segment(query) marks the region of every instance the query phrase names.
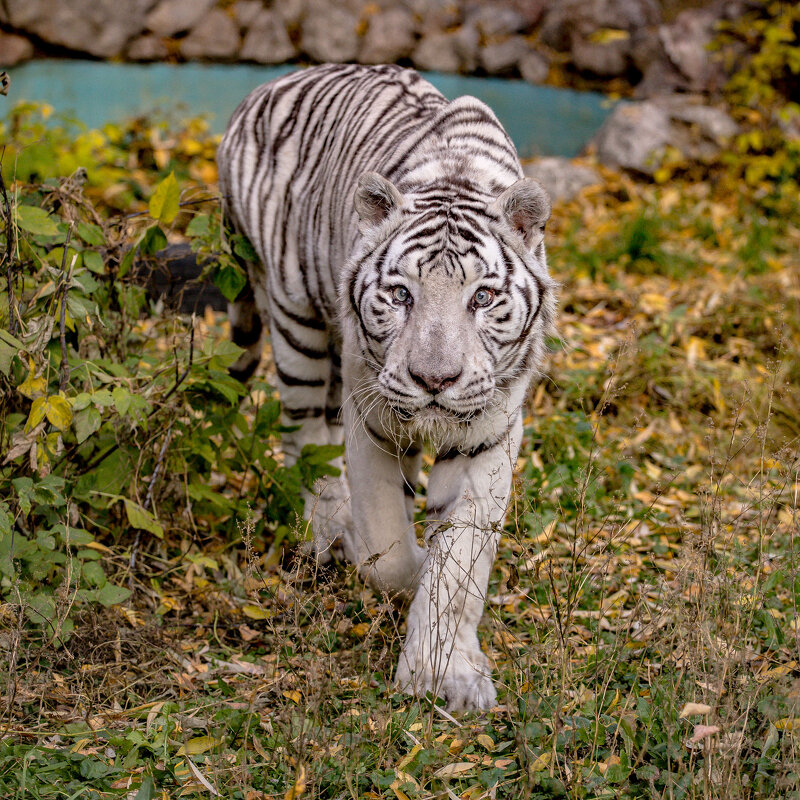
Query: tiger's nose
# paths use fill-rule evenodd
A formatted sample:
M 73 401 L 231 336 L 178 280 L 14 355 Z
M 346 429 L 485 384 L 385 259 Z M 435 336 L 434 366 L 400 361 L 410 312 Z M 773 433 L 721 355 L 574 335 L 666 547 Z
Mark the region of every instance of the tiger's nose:
M 434 375 L 426 371 L 415 372 L 410 365 L 408 371 L 410 376 L 414 382 L 425 389 L 432 394 L 436 394 L 441 392 L 453 385 L 461 375 L 463 370 L 459 370 L 457 374 L 443 375 Z

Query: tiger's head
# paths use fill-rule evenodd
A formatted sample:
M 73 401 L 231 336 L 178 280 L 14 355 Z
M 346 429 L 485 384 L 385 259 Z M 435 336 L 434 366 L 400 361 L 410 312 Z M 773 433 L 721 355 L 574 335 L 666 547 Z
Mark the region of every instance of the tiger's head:
M 399 421 L 421 430 L 432 425 L 469 423 L 494 407 L 511 385 L 527 379 L 542 359 L 545 336 L 554 314 L 555 284 L 548 275 L 543 238 L 551 206 L 545 190 L 532 179 L 522 179 L 493 196 L 464 177 L 440 178 L 402 193 L 394 184 L 374 172 L 362 175 L 354 197 L 361 235 L 355 254 L 345 274 L 345 321 L 356 333 L 364 370 Z

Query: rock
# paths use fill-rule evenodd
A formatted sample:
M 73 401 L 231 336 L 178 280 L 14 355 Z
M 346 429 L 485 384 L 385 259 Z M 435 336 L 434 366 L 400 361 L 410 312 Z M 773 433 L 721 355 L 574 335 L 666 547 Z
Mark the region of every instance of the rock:
M 369 27 L 364 37 L 359 58 L 361 63 L 372 64 L 392 63 L 409 55 L 414 48 L 415 40 L 415 26 L 412 14 L 407 10 L 400 8 L 391 8 L 387 11 L 379 12 L 370 18 Z
M 424 36 L 411 56 L 416 67 L 425 70 L 448 72 L 471 72 L 476 68 L 479 42 L 479 34 L 473 26 L 463 26 L 456 31 L 444 33 L 435 33 Z
M 468 17 L 468 21 L 475 26 L 480 34 L 485 38 L 500 36 L 509 36 L 524 30 L 528 27 L 528 23 L 524 15 L 511 7 L 492 4 L 479 7 L 475 12 Z
M 503 41 L 487 44 L 480 49 L 479 60 L 486 72 L 493 75 L 509 73 L 516 68 L 520 60 L 527 55 L 529 48 L 527 41 L 521 36 L 513 36 Z
M 548 0 L 511 0 L 511 5 L 523 18 L 525 22 L 523 29 L 526 30 L 533 27 L 539 23 L 548 4 Z
M 247 33 L 240 54 L 240 59 L 266 64 L 275 64 L 285 62 L 297 56 L 297 49 L 290 39 L 283 21 L 275 12 L 262 8 L 255 19 Z
M 117 0 L 72 0 L 68 3 L 49 0 L 3 0 L 4 19 L 16 28 L 33 34 L 46 42 L 99 57 L 111 57 L 121 54 L 127 42 L 143 31 L 145 24 L 145 12 L 153 0 L 130 0 L 122 4 Z
M 359 45 L 358 29 L 359 19 L 355 14 L 341 7 L 330 5 L 322 0 L 317 0 L 307 6 L 302 23 L 301 47 L 304 52 L 318 62 L 341 62 L 354 61 L 358 55 Z
M 705 89 L 713 67 L 707 47 L 711 42 L 717 20 L 716 15 L 709 10 L 697 9 L 688 9 L 681 12 L 671 25 L 662 25 L 659 29 L 659 38 L 669 59 L 688 81 L 688 87 L 693 90 Z
M 127 58 L 133 61 L 157 61 L 166 58 L 168 54 L 168 49 L 160 37 L 152 34 L 147 34 L 134 40 L 127 48 Z
M 658 61 L 664 61 L 666 56 L 656 28 L 645 28 L 636 30 L 630 36 L 630 58 L 636 69 L 644 75 L 650 65 Z
M 461 60 L 456 47 L 453 33 L 431 33 L 422 38 L 412 55 L 413 62 L 416 67 L 423 70 L 454 73 L 459 71 Z
M 590 167 L 573 164 L 569 159 L 558 157 L 543 157 L 534 162 L 525 164 L 523 168 L 525 175 L 538 181 L 545 189 L 553 201 L 568 201 L 578 194 L 585 187 L 602 183 L 602 179 L 599 173 Z
M 586 72 L 602 77 L 613 77 L 621 75 L 627 71 L 630 48 L 627 32 L 620 32 L 626 36 L 603 42 L 595 42 L 585 38 L 579 34 L 573 35 L 571 49 L 573 64 L 579 71 Z
M 21 36 L 0 31 L 0 67 L 9 67 L 14 66 L 29 59 L 33 56 L 34 50 L 32 43 L 27 39 Z
M 564 0 L 552 3 L 543 20 L 539 32 L 540 38 L 545 44 L 562 51 L 566 50 L 571 46 L 573 38 L 576 34 L 586 39 L 600 29 L 605 29 L 632 32 L 659 23 L 661 18 L 659 6 L 656 0 Z
M 618 104 L 594 138 L 598 159 L 601 163 L 616 167 L 621 167 L 649 175 L 653 175 L 660 165 L 666 146 L 671 143 L 671 126 L 668 114 L 653 102 L 646 101 L 639 103 L 624 103 Z
M 237 0 L 232 7 L 233 15 L 241 30 L 245 31 L 251 27 L 255 22 L 260 13 L 264 8 L 263 4 L 258 0 Z
M 707 105 L 701 96 L 693 96 L 681 94 L 662 98 L 657 101 L 661 107 L 665 109 L 673 121 L 677 121 L 697 126 L 703 136 L 719 144 L 724 144 L 739 131 L 739 127 L 729 113 L 723 109 Z
M 192 29 L 187 37 L 180 42 L 180 51 L 185 59 L 199 59 L 203 58 L 223 60 L 234 58 L 237 54 L 241 43 L 238 27 L 232 18 L 226 13 L 220 9 L 213 9 Z
M 593 141 L 596 147 L 598 160 L 602 163 L 652 175 L 659 166 L 667 146 L 677 149 L 687 161 L 702 161 L 713 158 L 738 130 L 736 123 L 726 111 L 704 104 L 702 98 L 678 94 L 642 102 L 621 104 L 616 107 Z
M 686 88 L 686 81 L 667 58 L 654 61 L 647 67 L 641 80 L 636 86 L 634 93 L 635 99 L 655 98 L 662 95 L 669 95 L 679 89 Z
M 171 37 L 179 33 L 191 30 L 216 4 L 216 0 L 161 0 L 146 17 L 146 25 L 149 30 L 161 37 Z
M 279 14 L 288 28 L 298 31 L 305 11 L 305 4 L 304 0 L 280 0 L 280 2 L 274 4 L 272 10 Z
M 534 50 L 530 50 L 520 58 L 518 66 L 522 78 L 532 84 L 541 84 L 545 82 L 548 76 L 549 70 L 549 60 L 542 54 Z
M 460 4 L 454 0 L 406 0 L 404 4 L 419 21 L 419 30 L 427 35 L 435 32 L 454 27 L 462 22 L 462 14 Z

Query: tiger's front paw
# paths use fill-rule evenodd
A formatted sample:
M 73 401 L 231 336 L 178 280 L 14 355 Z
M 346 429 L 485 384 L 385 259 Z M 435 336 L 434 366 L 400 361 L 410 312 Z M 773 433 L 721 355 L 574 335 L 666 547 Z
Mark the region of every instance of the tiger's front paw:
M 475 646 L 466 650 L 455 647 L 448 654 L 436 652 L 410 659 L 405 647 L 401 654 L 395 679 L 395 686 L 402 691 L 422 698 L 429 692 L 445 700 L 447 710 L 488 710 L 497 704 L 497 696 L 488 661 L 476 642 Z

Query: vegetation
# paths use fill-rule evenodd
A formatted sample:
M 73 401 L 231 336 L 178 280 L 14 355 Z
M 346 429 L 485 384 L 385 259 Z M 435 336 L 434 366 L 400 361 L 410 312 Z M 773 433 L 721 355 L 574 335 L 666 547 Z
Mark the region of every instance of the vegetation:
M 198 252 L 216 254 L 209 270 L 222 291 L 233 294 L 241 280 L 219 232 L 212 139 L 197 120 L 175 127 L 143 120 L 84 132 L 65 122 L 43 127 L 45 109 L 18 109 L 5 132 L 0 324 L 0 675 L 0 796 L 19 798 L 397 798 L 800 798 L 800 553 L 798 547 L 800 468 L 800 315 L 798 202 L 790 169 L 737 182 L 749 153 L 732 151 L 701 174 L 679 170 L 663 184 L 642 184 L 609 171 L 603 184 L 556 208 L 549 237 L 551 268 L 563 285 L 559 326 L 545 380 L 532 389 L 515 490 L 481 633 L 501 687 L 500 706 L 486 714 L 451 717 L 438 705 L 394 693 L 389 684 L 402 637 L 403 610 L 364 586 L 345 564 L 317 574 L 295 546 L 306 534 L 297 516 L 299 487 L 324 472 L 334 452 L 313 448 L 290 470 L 280 463 L 278 403 L 269 384 L 270 360 L 246 388 L 226 374 L 238 351 L 228 340 L 225 316 L 199 307 L 195 316 L 179 314 L 153 292 L 153 254 L 167 242 L 189 241 Z

